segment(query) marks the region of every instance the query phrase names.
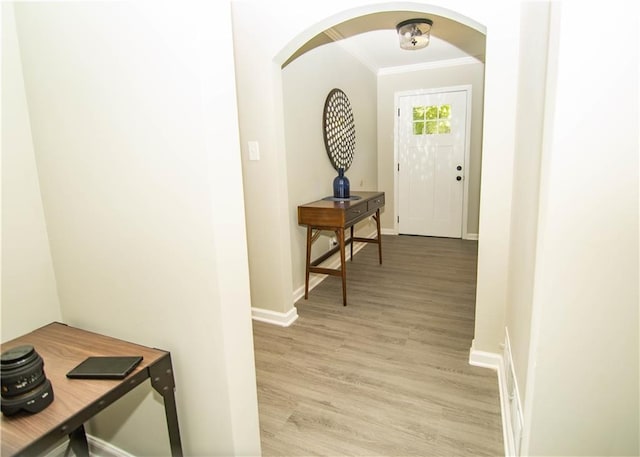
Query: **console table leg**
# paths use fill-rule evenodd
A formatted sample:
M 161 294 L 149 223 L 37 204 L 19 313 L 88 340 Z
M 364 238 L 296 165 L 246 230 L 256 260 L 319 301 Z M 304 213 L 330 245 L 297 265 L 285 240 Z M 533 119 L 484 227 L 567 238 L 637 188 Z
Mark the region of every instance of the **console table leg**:
M 307 226 L 307 232 L 306 255 L 306 260 L 305 283 L 305 294 L 303 298 L 308 299 L 309 280 L 310 272 L 311 253 L 312 237 L 312 230 L 311 226 Z
M 163 398 L 171 449 L 171 455 L 174 457 L 182 457 L 183 455 L 176 407 L 174 389 L 175 391 L 175 384 L 171 360 L 169 354 L 155 364 L 149 367 L 152 386 Z
M 344 230 L 345 229 L 341 228 L 336 231 L 338 238 L 340 249 L 341 268 L 342 286 L 343 302 L 343 306 L 347 306 L 346 289 L 346 270 L 345 247 Z
M 88 444 L 84 427 L 84 425 L 81 425 L 69 434 L 70 445 L 76 457 L 88 457 L 90 456 Z

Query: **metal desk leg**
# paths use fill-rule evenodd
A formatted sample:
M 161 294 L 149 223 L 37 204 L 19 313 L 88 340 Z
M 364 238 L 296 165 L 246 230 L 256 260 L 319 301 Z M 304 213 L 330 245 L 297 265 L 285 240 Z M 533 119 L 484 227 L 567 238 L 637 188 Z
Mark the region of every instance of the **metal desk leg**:
M 81 425 L 69 434 L 70 445 L 76 457 L 88 457 L 90 456 L 88 444 L 84 427 L 84 425 Z
M 168 354 L 155 364 L 149 367 L 152 386 L 163 397 L 171 450 L 172 457 L 181 457 L 183 456 L 174 392 L 175 388 L 172 365 L 170 355 Z

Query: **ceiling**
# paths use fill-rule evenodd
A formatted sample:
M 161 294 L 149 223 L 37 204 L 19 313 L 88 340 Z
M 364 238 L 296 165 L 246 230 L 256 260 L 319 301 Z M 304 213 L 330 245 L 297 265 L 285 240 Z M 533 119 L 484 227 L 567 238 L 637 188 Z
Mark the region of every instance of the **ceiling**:
M 484 63 L 485 41 L 484 34 L 468 26 L 448 18 L 437 15 L 402 11 L 375 13 L 355 18 L 336 25 L 315 36 L 299 49 L 283 66 L 316 47 L 335 42 L 376 73 L 382 71 L 399 67 L 429 65 L 450 60 L 474 58 Z M 434 23 L 431 32 L 431 40 L 428 47 L 418 50 L 402 50 L 399 46 L 395 25 L 404 20 L 417 17 L 432 19 Z

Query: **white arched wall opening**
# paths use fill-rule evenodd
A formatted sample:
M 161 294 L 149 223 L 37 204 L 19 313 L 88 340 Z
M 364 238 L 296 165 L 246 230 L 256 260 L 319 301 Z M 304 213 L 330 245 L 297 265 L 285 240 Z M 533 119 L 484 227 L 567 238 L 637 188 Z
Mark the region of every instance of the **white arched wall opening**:
M 424 81 L 429 81 L 429 89 L 444 81 L 450 86 L 455 84 L 443 79 L 443 73 L 409 72 L 401 80 L 399 75 L 393 77 L 394 82 L 380 75 L 345 51 L 349 39 L 331 42 L 330 36 L 356 35 L 382 29 L 389 33 L 388 40 L 394 40 L 395 24 L 408 17 L 428 17 L 435 21 L 439 39 L 446 39 L 468 50 L 470 56 L 484 56 L 485 26 L 448 9 L 402 3 L 390 3 L 382 9 L 376 4 L 339 13 L 320 22 L 297 36 L 274 60 L 282 69 L 281 75 L 285 144 L 289 203 L 293 290 L 293 300 L 304 307 L 305 301 L 298 302 L 304 295 L 304 285 L 306 230 L 298 225 L 295 217 L 297 205 L 331 194 L 331 183 L 336 173 L 326 159 L 325 147 L 319 132 L 320 109 L 328 92 L 335 86 L 345 90 L 351 101 L 356 122 L 356 150 L 353 166 L 349 168 L 352 191 L 385 191 L 387 203 L 382 215 L 382 222 L 388 233 L 397 233 L 397 226 L 391 224 L 398 207 L 397 184 L 392 170 L 397 159 L 391 152 L 393 143 L 387 139 L 394 123 L 392 105 L 388 106 L 391 87 L 395 85 L 395 90 L 425 89 Z M 478 95 L 474 102 L 474 157 L 473 172 L 468 171 L 475 189 L 479 188 L 480 163 L 482 79 L 473 86 Z M 474 81 L 484 69 L 484 65 L 476 65 L 470 69 L 458 67 L 453 76 L 457 84 Z M 312 257 L 319 257 L 330 245 L 331 232 L 323 232 L 313 245 Z M 366 221 L 356 226 L 356 236 L 367 237 L 375 236 L 375 224 Z M 428 49 L 420 52 L 406 52 L 408 58 L 428 59 L 433 52 Z M 312 289 L 327 276 L 311 274 L 309 287 Z M 473 232 L 477 234 L 477 207 L 479 196 L 477 189 L 474 199 L 475 224 Z M 338 267 L 335 255 L 327 266 Z M 345 48 L 338 45 L 345 40 Z M 471 37 L 475 40 L 470 49 Z
M 285 146 L 281 67 L 299 48 L 316 35 L 337 24 L 363 15 L 388 11 L 411 11 L 448 17 L 486 34 L 485 91 L 482 178 L 479 231 L 478 275 L 474 350 L 497 353 L 503 340 L 505 310 L 513 157 L 516 112 L 520 9 L 518 2 L 502 1 L 479 5 L 476 1 L 389 2 L 365 2 L 354 0 L 331 1 L 314 4 L 291 1 L 268 2 L 252 1 L 232 2 L 242 150 L 252 302 L 253 308 L 282 316 L 284 321 L 294 321 L 296 312 L 293 305 L 290 236 L 291 209 L 289 203 Z M 260 145 L 261 161 L 248 161 L 248 141 L 257 141 Z M 260 32 L 255 40 L 246 39 L 256 31 Z
M 414 12 L 419 14 L 434 15 L 448 18 L 472 28 L 486 35 L 486 28 L 481 24 L 471 19 L 452 10 L 424 3 L 408 2 L 391 2 L 393 3 L 375 4 L 366 5 L 343 11 L 314 24 L 310 27 L 302 32 L 292 40 L 274 57 L 274 61 L 282 66 L 292 55 L 312 38 L 336 25 L 349 20 L 375 13 L 394 12 L 400 11 L 405 12 Z M 364 32 L 370 30 L 361 30 Z

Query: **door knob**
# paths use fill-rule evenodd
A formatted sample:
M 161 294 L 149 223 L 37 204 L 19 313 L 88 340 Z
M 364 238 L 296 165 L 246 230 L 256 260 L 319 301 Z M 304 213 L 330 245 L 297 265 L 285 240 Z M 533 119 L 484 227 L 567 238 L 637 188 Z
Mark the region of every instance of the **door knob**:
M 455 168 L 459 171 L 463 170 L 462 169 L 462 166 L 459 165 Z
M 461 181 L 462 177 L 461 176 L 457 176 L 456 179 L 457 181 Z

